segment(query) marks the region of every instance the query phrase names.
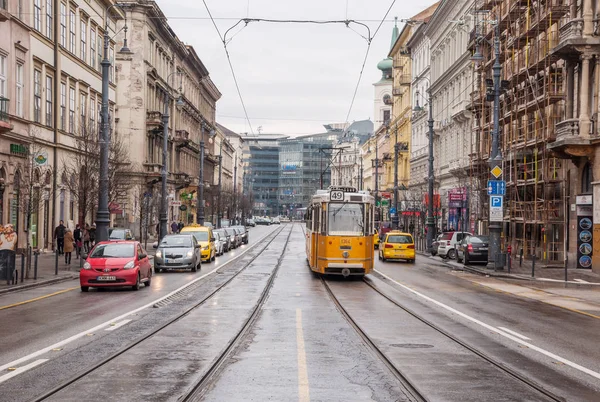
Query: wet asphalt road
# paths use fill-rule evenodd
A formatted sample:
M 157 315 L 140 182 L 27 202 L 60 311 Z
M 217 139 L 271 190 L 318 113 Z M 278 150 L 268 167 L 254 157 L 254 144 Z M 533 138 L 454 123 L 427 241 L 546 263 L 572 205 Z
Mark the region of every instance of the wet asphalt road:
M 2 343 L 0 350 L 0 366 L 40 349 L 60 341 L 145 305 L 167 294 L 235 257 L 269 233 L 279 228 L 275 225 L 249 228 L 249 245 L 242 246 L 216 258 L 215 262 L 202 264 L 200 272 L 194 273 L 186 271 L 155 274 L 150 289 L 143 286 L 137 293 L 128 289 L 92 290 L 87 294 L 81 293 L 78 280 L 69 281 L 19 292 L 0 295 L 0 339 Z M 53 296 L 10 308 L 1 308 L 57 293 L 64 292 Z
M 261 236 L 282 229 L 261 255 L 251 249 L 243 258 L 195 284 L 184 294 L 158 308 L 145 309 L 127 318 L 133 320 L 107 333 L 105 327 L 57 349 L 15 365 L 19 368 L 38 359 L 48 359 L 36 367 L 2 383 L 6 370 L 0 370 L 0 401 L 28 401 L 139 337 L 145 341 L 53 396 L 56 401 L 78 400 L 155 401 L 176 400 L 202 378 L 247 320 L 264 290 L 269 293 L 255 320 L 202 390 L 200 400 L 219 401 L 368 401 L 412 400 L 392 373 L 367 346 L 334 305 L 322 282 L 306 268 L 301 224 L 251 228 L 251 243 Z M 565 400 L 600 401 L 600 379 L 560 360 L 578 364 L 594 373 L 600 372 L 600 350 L 595 346 L 600 320 L 543 303 L 495 291 L 477 284 L 470 276 L 418 256 L 416 264 L 376 261 L 376 272 L 367 280 L 395 301 L 502 365 Z M 328 278 L 333 293 L 354 320 L 405 376 L 431 401 L 480 400 L 552 400 L 413 317 L 371 289 L 365 282 Z M 144 305 L 210 270 L 214 264 L 205 264 L 201 274 L 177 273 L 156 275 L 150 290 L 94 292 L 84 295 L 78 291 L 78 283 L 71 282 L 0 298 L 0 306 L 62 290 L 66 293 L 0 311 L 1 326 L 0 337 L 16 351 L 0 350 L 0 366 L 10 361 Z M 144 335 L 194 304 L 231 278 L 231 282 L 196 309 L 152 337 Z M 272 288 L 265 287 L 282 258 Z M 494 330 L 503 327 L 504 337 Z M 233 277 L 248 262 L 249 266 Z

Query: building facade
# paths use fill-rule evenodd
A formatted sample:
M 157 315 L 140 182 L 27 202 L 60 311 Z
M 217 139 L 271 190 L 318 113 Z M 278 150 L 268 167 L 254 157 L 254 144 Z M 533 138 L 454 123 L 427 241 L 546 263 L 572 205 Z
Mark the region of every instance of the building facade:
M 130 151 L 131 165 L 131 176 L 136 188 L 122 203 L 123 217 L 121 225 L 132 228 L 136 234 L 143 216 L 135 201 L 140 193 L 153 194 L 147 215 L 155 219 L 159 216 L 163 139 L 165 111 L 168 116 L 168 178 L 169 220 L 181 220 L 187 223 L 195 222 L 200 172 L 200 142 L 205 146 L 205 157 L 203 165 L 205 216 L 217 214 L 213 199 L 217 196 L 216 184 L 220 146 L 223 135 L 218 133 L 215 118 L 216 102 L 222 96 L 210 78 L 208 71 L 192 47 L 184 44 L 175 34 L 155 1 L 124 0 L 129 28 L 128 52 L 118 52 L 116 60 L 118 91 L 117 95 L 118 113 L 117 130 Z M 126 31 L 122 30 L 118 38 L 122 43 Z M 147 220 L 147 225 L 154 229 L 156 222 Z M 231 177 L 230 163 L 224 176 Z M 119 28 L 124 28 L 124 20 L 119 23 Z M 226 157 L 228 163 L 231 156 L 227 152 Z

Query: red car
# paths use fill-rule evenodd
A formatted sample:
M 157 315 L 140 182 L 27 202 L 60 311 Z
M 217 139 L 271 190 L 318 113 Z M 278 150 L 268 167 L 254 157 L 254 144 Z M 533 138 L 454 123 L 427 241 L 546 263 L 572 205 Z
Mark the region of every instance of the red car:
M 80 271 L 80 283 L 82 292 L 87 292 L 90 287 L 102 287 L 131 286 L 134 290 L 138 290 L 143 282 L 148 288 L 151 284 L 152 272 L 152 265 L 149 260 L 147 254 L 138 241 L 106 241 L 96 244 L 87 257 L 82 269 Z

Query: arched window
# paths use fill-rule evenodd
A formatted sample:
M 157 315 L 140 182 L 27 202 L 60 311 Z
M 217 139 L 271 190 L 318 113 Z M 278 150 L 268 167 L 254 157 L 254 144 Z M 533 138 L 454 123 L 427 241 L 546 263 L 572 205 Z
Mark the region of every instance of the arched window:
M 581 188 L 581 192 L 584 193 L 592 193 L 592 189 L 593 175 L 592 168 L 589 162 L 585 164 L 582 173 Z

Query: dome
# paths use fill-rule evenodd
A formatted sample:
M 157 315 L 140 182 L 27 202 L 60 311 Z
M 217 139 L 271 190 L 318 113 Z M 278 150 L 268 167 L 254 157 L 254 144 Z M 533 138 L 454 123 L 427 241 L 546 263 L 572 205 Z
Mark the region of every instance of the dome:
M 393 68 L 393 62 L 392 58 L 388 58 L 390 57 L 387 58 L 382 60 L 377 64 L 377 68 L 381 70 L 381 71 L 390 70 Z

